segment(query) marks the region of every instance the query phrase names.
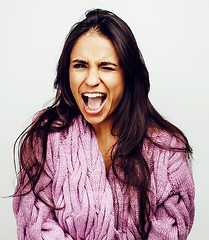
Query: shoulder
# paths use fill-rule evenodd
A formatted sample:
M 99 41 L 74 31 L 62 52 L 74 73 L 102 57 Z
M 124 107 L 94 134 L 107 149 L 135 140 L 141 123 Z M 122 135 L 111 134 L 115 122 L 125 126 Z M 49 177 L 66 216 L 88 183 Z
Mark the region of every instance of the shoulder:
M 48 139 L 52 142 L 50 143 L 61 143 L 67 139 L 78 138 L 83 135 L 87 134 L 87 135 L 91 133 L 91 130 L 84 118 L 82 116 L 78 116 L 70 123 L 64 128 L 62 126 L 62 122 L 58 120 L 54 121 L 51 126 L 55 129 L 49 133 Z
M 75 151 L 75 148 L 80 146 L 82 144 L 86 145 L 87 143 L 91 142 L 92 134 L 92 130 L 88 125 L 84 118 L 82 116 L 78 116 L 73 120 L 71 124 L 64 128 L 60 127 L 60 130 L 59 127 L 60 122 L 57 121 L 53 122 L 53 126 L 56 129 L 48 134 L 47 145 L 47 149 L 48 153 L 49 151 L 53 152 L 53 156 L 57 156 L 64 152 L 67 153 L 73 148 Z
M 149 128 L 147 132 L 147 139 L 145 139 L 144 144 L 146 146 L 154 145 L 157 147 L 162 148 L 160 149 L 175 150 L 184 151 L 186 147 L 183 137 L 179 135 L 177 136 L 165 130 L 164 130 L 157 128 Z
M 168 132 L 164 130 L 154 128 L 150 128 L 147 132 L 147 139 L 145 139 L 143 148 L 143 152 L 144 156 L 148 163 L 151 167 L 155 165 L 161 168 L 162 167 L 168 170 L 171 166 L 175 166 L 177 167 L 183 163 L 184 162 L 188 162 L 187 156 L 185 151 L 186 147 L 180 137 L 179 138 Z

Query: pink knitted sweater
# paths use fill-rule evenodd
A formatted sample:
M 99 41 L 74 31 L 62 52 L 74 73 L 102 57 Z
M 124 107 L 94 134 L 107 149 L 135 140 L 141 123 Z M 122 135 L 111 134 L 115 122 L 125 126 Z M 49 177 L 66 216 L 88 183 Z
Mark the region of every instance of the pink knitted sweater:
M 37 240 L 41 239 L 48 240 L 85 239 L 91 240 L 110 239 L 119 239 L 124 240 L 141 239 L 135 223 L 139 218 L 137 210 L 139 207 L 134 189 L 129 189 L 131 192 L 131 205 L 132 209 L 136 209 L 135 213 L 129 211 L 127 203 L 129 199 L 124 184 L 118 181 L 110 168 L 108 179 L 106 175 L 104 161 L 98 147 L 97 139 L 93 131 L 89 128 L 81 117 L 78 117 L 68 131 L 56 133 L 51 133 L 48 138 L 47 149 L 47 159 L 44 172 L 41 177 L 38 183 L 37 188 L 41 196 L 48 201 L 48 203 L 62 209 L 60 210 L 53 210 L 36 198 L 32 192 L 27 195 L 14 198 L 13 206 L 17 224 L 18 239 Z M 147 141 L 144 143 L 143 150 L 144 156 L 150 166 L 151 176 L 151 192 L 149 197 L 151 204 L 151 214 L 150 218 L 151 226 L 148 238 L 150 240 L 163 239 L 186 239 L 191 229 L 194 216 L 194 185 L 190 167 L 187 159 L 184 153 L 168 151 L 155 146 Z M 157 134 L 152 135 L 155 140 L 168 146 L 179 147 L 181 143 L 177 139 L 162 131 Z M 41 153 L 37 153 L 37 157 L 40 157 Z

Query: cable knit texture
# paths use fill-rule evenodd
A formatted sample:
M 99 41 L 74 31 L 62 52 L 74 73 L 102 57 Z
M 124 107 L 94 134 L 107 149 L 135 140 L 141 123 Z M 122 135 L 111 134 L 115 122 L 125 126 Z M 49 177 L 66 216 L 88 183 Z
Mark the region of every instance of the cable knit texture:
M 137 215 L 139 207 L 134 189 L 130 188 L 131 196 L 131 207 L 137 211 L 129 211 L 127 202 L 129 201 L 126 186 L 116 178 L 111 168 L 107 179 L 103 158 L 99 150 L 97 140 L 95 134 L 86 124 L 85 120 L 80 116 L 75 121 L 66 131 L 49 134 L 47 146 L 47 159 L 44 171 L 41 176 L 37 186 L 37 191 L 49 204 L 54 205 L 62 210 L 53 210 L 36 198 L 32 192 L 27 195 L 20 197 L 15 197 L 13 203 L 13 208 L 17 223 L 17 227 L 18 239 L 37 240 L 41 239 L 48 240 L 81 239 L 93 240 L 108 239 L 119 239 L 123 240 L 128 239 L 141 239 L 135 223 L 139 216 Z M 165 150 L 145 141 L 143 148 L 143 154 L 149 165 L 151 173 L 151 191 L 149 197 L 151 204 L 151 213 L 150 218 L 151 226 L 148 238 L 150 240 L 163 239 L 186 239 L 191 229 L 194 216 L 194 186 L 190 166 L 184 153 Z M 151 135 L 153 139 L 168 146 L 177 147 L 181 146 L 180 141 L 165 132 L 162 131 Z M 41 149 L 37 153 L 37 157 L 41 158 Z

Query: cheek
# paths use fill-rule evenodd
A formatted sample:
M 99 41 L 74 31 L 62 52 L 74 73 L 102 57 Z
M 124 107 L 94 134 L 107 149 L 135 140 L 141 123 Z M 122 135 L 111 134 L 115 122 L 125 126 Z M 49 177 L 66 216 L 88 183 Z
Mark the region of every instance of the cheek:
M 111 92 L 112 98 L 114 102 L 115 105 L 117 105 L 120 101 L 123 95 L 124 89 L 124 84 L 123 80 L 118 80 L 120 81 L 116 81 L 114 85 L 111 86 Z
M 75 98 L 76 91 L 77 93 L 78 91 L 78 81 L 76 81 L 76 76 L 73 74 L 69 73 L 69 78 L 70 88 Z
M 124 81 L 123 76 L 120 75 L 115 83 L 115 90 L 117 91 L 119 98 L 121 96 L 122 97 L 124 90 Z
M 116 98 L 118 99 L 116 99 L 117 103 L 118 104 L 122 98 L 124 90 L 123 86 L 119 87 L 118 89 Z
M 71 82 L 70 80 L 70 88 L 74 99 L 78 107 L 79 107 L 79 100 L 78 87 L 75 81 L 74 80 L 73 78 Z

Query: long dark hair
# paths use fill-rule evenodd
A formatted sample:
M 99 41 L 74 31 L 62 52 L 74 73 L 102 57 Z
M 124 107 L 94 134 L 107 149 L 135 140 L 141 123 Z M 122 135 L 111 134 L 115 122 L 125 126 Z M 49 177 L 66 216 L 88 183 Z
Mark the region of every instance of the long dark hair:
M 148 164 L 143 156 L 142 147 L 145 139 L 162 148 L 168 148 L 153 141 L 147 133 L 148 128 L 156 128 L 165 130 L 183 142 L 183 148 L 177 149 L 168 149 L 175 151 L 183 151 L 189 154 L 193 153 L 186 138 L 181 131 L 162 117 L 154 108 L 150 102 L 148 96 L 150 86 L 149 79 L 149 75 L 142 56 L 132 32 L 126 23 L 117 16 L 111 12 L 99 9 L 95 9 L 87 12 L 84 20 L 74 25 L 67 37 L 57 67 L 57 74 L 54 85 L 57 92 L 55 100 L 53 104 L 38 114 L 29 128 L 24 131 L 19 139 L 19 155 L 20 167 L 18 187 L 14 195 L 23 195 L 32 191 L 39 198 L 47 204 L 36 192 L 36 185 L 44 168 L 46 159 L 47 137 L 50 132 L 56 131 L 60 131 L 68 127 L 80 113 L 72 94 L 69 83 L 69 75 L 70 55 L 73 47 L 80 36 L 90 30 L 94 30 L 107 37 L 112 41 L 118 55 L 120 66 L 123 68 L 125 85 L 123 97 L 115 110 L 115 120 L 112 129 L 113 136 L 117 126 L 117 133 L 118 139 L 113 148 L 112 155 L 112 166 L 116 177 L 123 181 L 129 186 L 134 186 L 137 190 L 140 207 L 139 211 L 140 221 L 138 224 L 140 234 L 144 240 L 148 233 L 145 227 L 146 222 L 148 222 L 150 213 L 150 205 L 148 195 L 150 188 L 150 170 Z M 37 151 L 36 146 L 41 144 L 42 158 L 37 160 L 35 152 Z M 124 172 L 125 178 L 121 179 L 118 175 L 116 165 L 120 167 Z M 51 124 L 56 120 L 59 120 L 60 124 L 56 125 Z

